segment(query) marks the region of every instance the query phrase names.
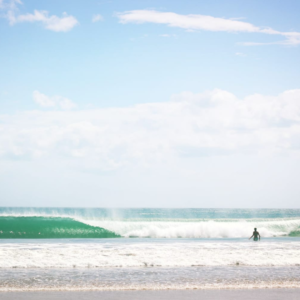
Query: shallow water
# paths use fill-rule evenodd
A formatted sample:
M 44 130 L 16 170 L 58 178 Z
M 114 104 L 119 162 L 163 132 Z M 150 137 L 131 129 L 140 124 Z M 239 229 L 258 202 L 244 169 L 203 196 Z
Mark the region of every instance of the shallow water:
M 138 290 L 147 289 L 151 290 L 162 289 L 230 289 L 279 287 L 292 288 L 299 287 L 300 279 L 300 269 L 293 267 L 284 268 L 280 267 L 215 267 L 173 268 L 149 268 L 144 268 L 92 269 L 62 269 L 17 270 L 2 270 L 0 274 L 0 291 L 20 291 L 43 290 Z

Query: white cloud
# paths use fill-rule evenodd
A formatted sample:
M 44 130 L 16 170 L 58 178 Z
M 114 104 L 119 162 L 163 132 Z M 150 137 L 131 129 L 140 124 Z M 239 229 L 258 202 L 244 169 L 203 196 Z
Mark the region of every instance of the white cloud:
M 226 91 L 220 90 L 215 90 L 197 94 L 186 92 L 172 96 L 171 102 L 140 104 L 132 107 L 122 108 L 111 108 L 91 110 L 61 111 L 26 111 L 11 115 L 0 115 L 0 156 L 30 159 L 46 157 L 62 158 L 83 163 L 85 167 L 98 167 L 104 169 L 114 169 L 127 164 L 150 164 L 155 161 L 168 162 L 177 157 L 201 155 L 218 155 L 242 153 L 252 153 L 264 155 L 281 154 L 300 156 L 300 90 L 289 90 L 277 96 L 266 96 L 257 94 L 241 99 Z M 45 107 L 64 105 L 61 97 L 57 96 L 50 98 L 38 92 L 34 92 L 35 101 Z
M 94 15 L 92 19 L 92 21 L 93 23 L 97 22 L 102 21 L 104 20 L 102 16 L 99 14 L 95 15 Z
M 38 91 L 34 91 L 33 94 L 33 98 L 35 102 L 39 105 L 43 107 L 52 107 L 56 106 L 56 101 L 47 96 L 43 94 Z
M 75 26 L 79 24 L 79 23 L 75 17 L 71 16 L 64 12 L 62 17 L 58 17 L 54 15 L 50 16 L 49 15 L 47 11 L 42 11 L 34 10 L 34 14 L 15 15 L 14 11 L 8 13 L 8 18 L 10 25 L 13 25 L 17 23 L 28 22 L 39 22 L 43 24 L 46 29 L 51 30 L 57 32 L 65 32 L 69 31 Z
M 70 99 L 60 96 L 56 96 L 50 97 L 43 94 L 38 91 L 34 91 L 33 94 L 33 98 L 36 103 L 42 107 L 48 108 L 51 107 L 55 107 L 59 106 L 61 109 L 65 110 L 69 110 L 76 107 L 76 106 Z
M 7 2 L 4 1 L 0 2 L 0 8 L 6 10 L 6 17 L 8 20 L 10 25 L 13 25 L 17 23 L 28 22 L 38 22 L 42 24 L 46 29 L 57 32 L 65 32 L 69 31 L 77 25 L 79 24 L 78 20 L 74 17 L 67 14 L 68 13 L 63 13 L 62 18 L 55 15 L 51 15 L 46 11 L 34 10 L 33 14 L 28 13 L 26 14 L 20 14 L 18 10 L 18 5 L 23 3 L 19 0 L 12 0 Z
M 171 37 L 175 38 L 178 36 L 175 34 L 162 34 L 159 36 L 167 38 L 171 38 Z
M 276 43 L 291 45 L 295 45 L 300 44 L 300 33 L 296 32 L 283 32 L 277 31 L 271 28 L 264 28 L 256 26 L 250 23 L 232 19 L 219 18 L 205 15 L 182 15 L 171 12 L 161 12 L 153 10 L 135 10 L 122 13 L 118 13 L 117 16 L 122 24 L 131 23 L 135 23 L 139 24 L 144 23 L 149 23 L 164 24 L 169 26 L 182 28 L 190 31 L 197 30 L 215 31 L 232 32 L 264 33 L 265 34 L 285 36 L 286 40 L 277 42 Z
M 12 10 L 17 9 L 17 5 L 19 5 L 23 3 L 19 0 L 0 0 L 0 7 L 1 9 Z
M 245 54 L 240 52 L 236 52 L 235 55 L 237 56 L 244 57 L 248 56 Z

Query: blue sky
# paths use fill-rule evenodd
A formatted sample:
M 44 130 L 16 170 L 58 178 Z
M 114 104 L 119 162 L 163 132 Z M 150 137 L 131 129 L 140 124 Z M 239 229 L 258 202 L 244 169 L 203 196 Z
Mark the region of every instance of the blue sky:
M 73 206 L 94 206 L 237 207 L 298 207 L 299 188 L 296 179 L 299 175 L 300 117 L 300 40 L 299 1 L 73 1 L 20 1 L 0 0 L 0 178 L 3 183 L 0 205 Z

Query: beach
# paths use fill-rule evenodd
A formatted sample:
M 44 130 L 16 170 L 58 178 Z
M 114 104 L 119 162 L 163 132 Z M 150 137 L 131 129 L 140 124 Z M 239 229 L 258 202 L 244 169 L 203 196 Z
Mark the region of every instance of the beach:
M 16 299 L 23 300 L 36 300 L 40 299 L 47 300 L 70 300 L 68 299 L 77 300 L 94 300 L 98 299 L 105 300 L 148 300 L 152 299 L 161 300 L 167 300 L 171 299 L 178 300 L 221 300 L 225 299 L 232 300 L 253 300 L 251 299 L 260 300 L 280 300 L 285 299 L 294 300 L 298 300 L 300 296 L 300 289 L 259 289 L 251 290 L 247 289 L 247 290 L 205 290 L 200 291 L 196 290 L 178 291 L 171 290 L 165 291 L 119 291 L 109 292 L 105 291 L 99 292 L 22 292 L 18 293 L 14 292 L 6 293 L 0 293 L 1 300 L 12 300 Z

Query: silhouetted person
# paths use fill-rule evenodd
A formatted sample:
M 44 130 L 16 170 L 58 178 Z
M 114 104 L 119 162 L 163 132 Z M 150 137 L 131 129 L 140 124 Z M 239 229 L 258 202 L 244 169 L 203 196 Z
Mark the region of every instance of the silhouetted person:
M 256 241 L 260 240 L 260 235 L 258 231 L 257 232 L 257 228 L 254 228 L 254 231 L 252 235 L 249 239 L 251 239 L 253 236 L 253 240 Z

